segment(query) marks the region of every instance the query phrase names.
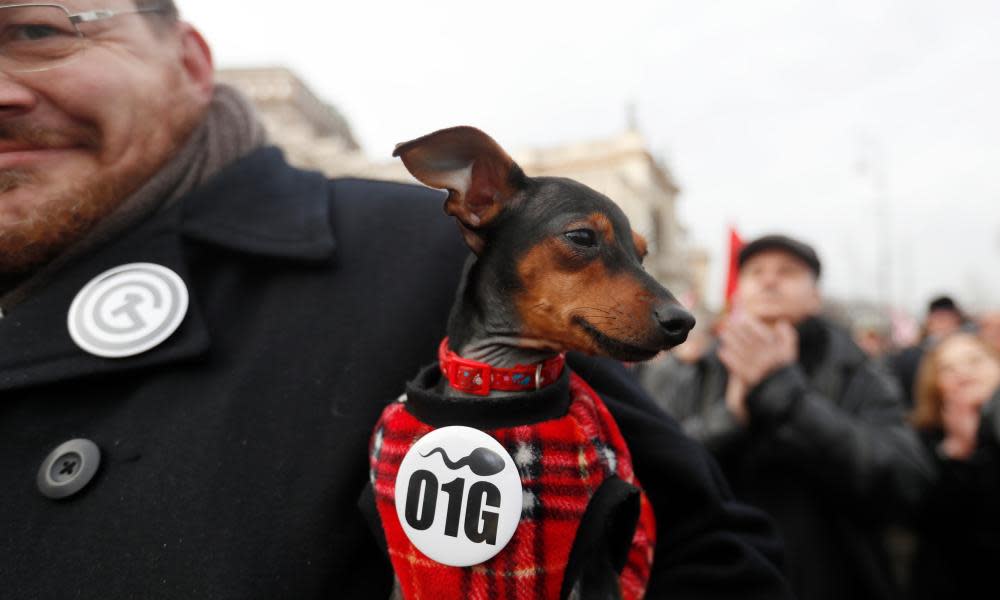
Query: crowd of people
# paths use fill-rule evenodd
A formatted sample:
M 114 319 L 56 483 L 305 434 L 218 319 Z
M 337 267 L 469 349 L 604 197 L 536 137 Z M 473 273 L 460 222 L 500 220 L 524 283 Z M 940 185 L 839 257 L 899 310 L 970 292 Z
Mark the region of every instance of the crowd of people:
M 955 300 L 945 295 L 930 301 L 918 344 L 896 349 L 869 342 L 864 330 L 824 315 L 820 291 L 821 261 L 811 246 L 785 235 L 768 235 L 748 243 L 740 252 L 738 285 L 730 307 L 717 319 L 704 319 L 686 344 L 650 363 L 635 366 L 640 381 L 663 409 L 717 458 L 739 498 L 766 511 L 775 520 L 786 550 L 786 572 L 799 598 L 992 598 L 990 565 L 1000 560 L 1000 398 L 1000 312 L 985 312 L 975 318 L 965 314 Z

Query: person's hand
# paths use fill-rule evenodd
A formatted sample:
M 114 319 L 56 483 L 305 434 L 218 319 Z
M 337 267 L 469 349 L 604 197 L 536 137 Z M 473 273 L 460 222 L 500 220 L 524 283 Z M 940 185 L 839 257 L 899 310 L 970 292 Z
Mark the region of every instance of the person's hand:
M 745 383 L 740 379 L 734 375 L 730 375 L 725 394 L 725 405 L 728 410 L 741 425 L 746 426 L 749 421 L 749 414 L 746 405 L 746 399 L 748 391 Z
M 957 460 L 967 460 L 975 450 L 977 434 L 980 421 L 980 405 L 970 402 L 948 402 L 942 408 L 942 423 L 945 433 L 945 437 L 940 446 L 941 451 L 950 458 Z
M 741 380 L 748 391 L 755 387 L 770 374 L 798 361 L 798 334 L 789 323 L 782 321 L 773 326 L 766 325 L 761 321 L 745 313 L 735 315 L 727 323 L 720 335 L 721 346 L 719 353 L 720 359 L 731 375 Z

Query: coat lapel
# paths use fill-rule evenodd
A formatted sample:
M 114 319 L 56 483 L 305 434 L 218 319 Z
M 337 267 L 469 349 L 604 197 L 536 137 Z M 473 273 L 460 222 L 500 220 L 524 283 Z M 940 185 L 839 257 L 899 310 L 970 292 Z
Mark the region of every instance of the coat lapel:
M 139 355 L 118 359 L 102 358 L 88 354 L 77 346 L 70 337 L 67 324 L 68 312 L 75 296 L 86 284 L 105 271 L 117 266 L 138 262 L 154 263 L 172 269 L 190 287 L 187 266 L 182 257 L 180 241 L 176 234 L 179 211 L 175 208 L 148 220 L 122 237 L 69 265 L 49 283 L 38 290 L 0 321 L 0 391 L 83 376 L 108 374 L 158 365 L 198 355 L 208 348 L 209 340 L 197 302 L 192 294 L 187 313 L 179 329 L 159 346 Z

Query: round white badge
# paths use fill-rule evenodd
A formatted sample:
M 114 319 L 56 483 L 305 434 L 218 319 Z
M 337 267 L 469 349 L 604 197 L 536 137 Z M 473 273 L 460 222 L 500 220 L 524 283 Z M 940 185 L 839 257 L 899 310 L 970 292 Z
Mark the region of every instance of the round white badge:
M 402 460 L 395 483 L 396 510 L 403 530 L 416 547 L 432 560 L 451 566 L 464 567 L 482 563 L 499 553 L 513 537 L 520 520 L 523 497 L 520 477 L 514 462 L 504 447 L 494 438 L 479 430 L 461 426 L 451 426 L 438 429 L 424 436 L 413 445 Z
M 172 335 L 184 320 L 188 307 L 188 291 L 182 279 L 173 271 L 160 265 L 149 263 L 132 263 L 108 270 L 92 280 L 76 295 L 68 314 L 68 330 L 74 342 L 88 353 L 103 357 L 114 358 L 133 356 L 154 348 Z

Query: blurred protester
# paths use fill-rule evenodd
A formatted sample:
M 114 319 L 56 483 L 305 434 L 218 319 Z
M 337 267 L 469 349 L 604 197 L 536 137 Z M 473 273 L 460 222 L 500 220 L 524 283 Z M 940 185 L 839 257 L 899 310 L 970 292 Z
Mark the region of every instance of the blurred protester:
M 906 425 L 898 388 L 853 342 L 848 332 L 818 317 L 821 302 L 818 284 L 822 265 L 812 247 L 786 236 L 770 235 L 746 244 L 739 256 L 739 279 L 734 311 L 721 326 L 720 343 L 697 363 L 697 378 L 687 389 L 687 396 L 673 400 L 673 414 L 689 434 L 704 442 L 723 466 L 737 495 L 772 514 L 786 543 L 787 572 L 797 594 L 804 600 L 893 598 L 896 590 L 881 537 L 884 525 L 903 510 L 916 505 L 930 478 L 930 463 L 915 433 Z
M 939 340 L 961 329 L 966 322 L 966 317 L 955 301 L 950 296 L 940 296 L 931 300 L 924 323 L 922 337 L 919 343 L 913 346 L 907 347 L 890 357 L 888 364 L 903 390 L 903 400 L 908 408 L 913 407 L 914 397 L 913 393 L 917 371 L 924 353 Z
M 965 314 L 950 296 L 940 296 L 929 302 L 928 314 L 924 324 L 924 337 L 934 340 L 939 340 L 961 329 L 966 322 Z
M 921 541 L 912 573 L 911 596 L 914 600 L 949 598 L 996 598 L 999 594 L 992 569 L 1000 564 L 1000 353 L 970 333 L 958 333 L 946 338 L 928 352 L 919 369 L 913 422 L 936 460 L 939 479 L 928 495 L 917 523 Z
M 980 315 L 977 320 L 977 324 L 981 338 L 992 348 L 996 351 L 1000 353 L 1000 310 L 986 312 Z
M 863 315 L 855 320 L 852 326 L 852 337 L 857 345 L 870 357 L 880 361 L 891 349 L 891 335 L 890 326 L 885 320 L 875 315 Z

